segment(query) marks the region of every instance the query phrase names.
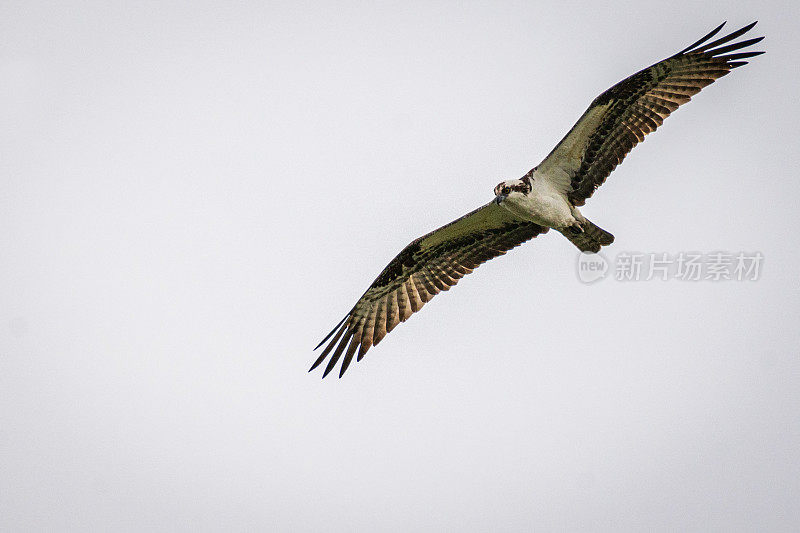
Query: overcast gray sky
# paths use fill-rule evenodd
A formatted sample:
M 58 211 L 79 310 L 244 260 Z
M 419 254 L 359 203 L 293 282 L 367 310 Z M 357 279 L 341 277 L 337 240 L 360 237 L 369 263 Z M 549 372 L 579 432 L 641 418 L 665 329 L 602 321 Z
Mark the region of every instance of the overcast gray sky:
M 355 530 L 401 531 L 644 530 L 797 530 L 800 526 L 800 290 L 797 51 L 799 10 L 795 2 L 718 2 L 712 7 L 679 2 L 657 8 L 640 3 L 371 3 L 25 2 L 0 3 L 0 499 L 0 530 Z M 316 343 L 334 326 L 388 261 L 410 240 L 487 202 L 497 181 L 519 177 L 545 156 L 598 93 L 637 70 L 678 51 L 726 19 L 731 31 L 756 19 L 766 54 L 707 88 L 633 152 L 589 202 L 583 213 L 617 236 L 606 257 L 622 253 L 761 252 L 764 266 L 758 281 L 601 281 L 587 286 L 576 278 L 576 249 L 554 231 L 480 268 L 398 328 L 340 380 L 307 373 Z

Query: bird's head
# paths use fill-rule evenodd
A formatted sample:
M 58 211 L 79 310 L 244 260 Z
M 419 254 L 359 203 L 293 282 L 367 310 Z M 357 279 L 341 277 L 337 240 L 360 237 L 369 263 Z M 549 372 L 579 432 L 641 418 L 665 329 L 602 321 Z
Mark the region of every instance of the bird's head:
M 530 192 L 531 188 L 531 180 L 527 175 L 520 179 L 507 180 L 500 183 L 494 188 L 495 202 L 499 205 L 509 197 L 513 198 L 524 195 Z

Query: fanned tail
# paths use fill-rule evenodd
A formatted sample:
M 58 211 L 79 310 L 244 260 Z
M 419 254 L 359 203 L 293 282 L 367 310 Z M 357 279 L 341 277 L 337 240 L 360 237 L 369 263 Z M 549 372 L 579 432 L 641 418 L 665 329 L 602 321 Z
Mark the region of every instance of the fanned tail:
M 604 246 L 611 244 L 614 240 L 614 236 L 586 219 L 583 225 L 583 231 L 579 233 L 575 233 L 573 228 L 566 228 L 560 232 L 579 249 L 583 252 L 589 252 L 596 253 Z

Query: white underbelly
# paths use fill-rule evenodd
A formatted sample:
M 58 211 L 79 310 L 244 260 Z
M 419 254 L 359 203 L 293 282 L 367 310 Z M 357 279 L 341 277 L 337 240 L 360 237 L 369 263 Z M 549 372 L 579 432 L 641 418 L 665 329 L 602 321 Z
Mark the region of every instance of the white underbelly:
M 536 223 L 540 225 L 555 228 L 562 228 L 572 225 L 575 221 L 572 212 L 572 208 L 565 198 L 561 194 L 534 189 L 526 196 L 509 197 L 503 202 L 503 206 L 519 217 Z

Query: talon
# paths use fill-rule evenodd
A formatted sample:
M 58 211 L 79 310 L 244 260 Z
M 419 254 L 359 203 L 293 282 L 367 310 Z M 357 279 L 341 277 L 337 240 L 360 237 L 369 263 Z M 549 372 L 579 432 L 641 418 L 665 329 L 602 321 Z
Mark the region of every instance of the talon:
M 568 228 L 574 234 L 580 234 L 584 231 L 582 227 L 579 223 L 576 223 Z

